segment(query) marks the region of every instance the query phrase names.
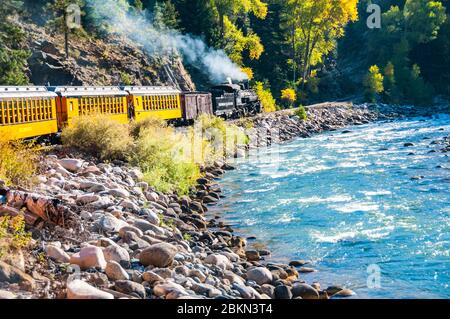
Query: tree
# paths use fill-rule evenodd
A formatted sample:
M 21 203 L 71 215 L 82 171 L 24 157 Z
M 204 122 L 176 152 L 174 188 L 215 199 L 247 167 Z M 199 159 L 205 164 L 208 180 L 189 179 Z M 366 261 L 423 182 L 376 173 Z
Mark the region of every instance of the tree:
M 294 89 L 290 88 L 287 88 L 281 91 L 281 99 L 286 102 L 290 109 L 291 108 L 292 108 L 297 99 L 296 92 Z
M 303 89 L 311 73 L 311 67 L 323 62 L 322 57 L 336 48 L 336 40 L 344 35 L 344 28 L 349 22 L 357 20 L 358 16 L 357 5 L 359 0 L 338 0 L 334 1 L 324 0 L 287 0 L 284 10 L 283 19 L 286 30 L 286 38 L 291 47 L 291 56 L 289 63 L 293 70 L 293 75 L 292 82 L 295 87 L 297 83 L 297 72 L 301 69 L 301 77 L 300 82 Z
M 68 16 L 70 13 L 76 14 L 80 14 L 81 18 L 81 12 L 70 12 L 71 8 L 76 8 L 72 6 L 78 6 L 80 9 L 85 3 L 81 0 L 54 0 L 49 2 L 47 7 L 53 11 L 53 15 L 54 17 L 49 23 L 54 29 L 59 31 L 64 34 L 65 49 L 66 58 L 69 58 L 69 37 L 70 35 L 76 28 L 69 25 Z M 81 30 L 81 24 L 77 27 Z
M 254 88 L 254 89 L 260 100 L 262 105 L 265 112 L 273 112 L 277 110 L 276 100 L 274 99 L 270 90 L 271 89 L 269 89 L 265 87 L 263 82 L 256 82 Z
M 394 65 L 390 60 L 386 66 L 385 65 L 384 72 L 384 80 L 383 84 L 384 88 L 385 101 L 388 103 L 395 103 L 395 104 L 399 102 L 398 89 L 397 84 L 396 86 L 395 69 Z
M 179 18 L 179 14 L 174 4 L 170 0 L 166 0 L 162 2 L 156 2 L 153 13 L 154 14 L 153 23 L 156 28 L 160 30 L 166 29 L 173 30 L 179 29 L 180 23 Z
M 23 31 L 16 25 L 9 21 L 10 16 L 18 12 L 21 8 L 22 3 L 20 1 L 10 0 L 4 0 L 0 9 L 0 85 L 26 85 L 30 81 L 25 73 L 25 69 L 27 64 L 27 59 L 30 54 L 27 50 L 24 50 L 22 44 L 25 37 Z
M 384 78 L 382 74 L 381 74 L 378 65 L 374 65 L 370 67 L 368 72 L 364 80 L 364 83 L 366 99 L 371 102 L 376 102 L 376 95 L 383 92 L 384 90 L 383 82 Z

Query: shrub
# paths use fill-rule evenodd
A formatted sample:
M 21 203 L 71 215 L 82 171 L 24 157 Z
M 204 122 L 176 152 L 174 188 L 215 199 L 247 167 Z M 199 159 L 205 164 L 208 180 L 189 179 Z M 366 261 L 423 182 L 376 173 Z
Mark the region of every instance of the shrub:
M 254 123 L 251 119 L 247 118 L 241 118 L 239 121 L 239 126 L 240 126 L 246 129 L 250 129 L 254 128 L 255 124 Z
M 38 168 L 39 150 L 32 142 L 27 142 L 16 140 L 11 140 L 5 136 L 0 136 L 0 179 L 4 181 L 7 185 L 28 187 L 34 184 L 34 177 Z
M 256 82 L 254 89 L 260 100 L 262 105 L 265 112 L 273 112 L 277 110 L 276 100 L 274 98 L 270 90 L 265 88 L 263 83 L 261 82 Z
M 374 65 L 369 68 L 369 71 L 366 76 L 364 80 L 365 91 L 366 99 L 371 102 L 376 102 L 376 95 L 383 92 L 384 91 L 383 80 L 384 82 L 384 77 L 380 72 L 378 65 Z
M 18 215 L 14 217 L 5 216 L 0 218 L 0 259 L 7 255 L 11 253 L 15 250 L 26 248 L 31 242 L 31 234 L 25 230 L 25 222 L 23 216 Z
M 70 126 L 63 129 L 62 134 L 62 141 L 64 145 L 74 148 L 86 153 L 97 157 L 102 160 L 126 159 L 126 155 L 133 144 L 133 140 L 130 134 L 128 124 L 122 124 L 112 119 L 105 115 L 89 115 L 75 118 Z
M 250 142 L 248 137 L 242 129 L 235 125 L 228 123 L 221 118 L 204 114 L 199 117 L 198 122 L 201 125 L 202 131 L 205 137 L 211 144 L 217 154 L 221 154 L 223 156 L 233 156 L 237 145 L 246 145 Z
M 189 141 L 185 135 L 175 132 L 173 128 L 167 127 L 149 126 L 141 130 L 136 142 L 134 149 L 129 158 L 131 164 L 139 166 L 144 174 L 144 180 L 161 192 L 176 192 L 180 194 L 188 194 L 191 187 L 195 186 L 197 179 L 201 176 L 199 166 L 195 163 L 186 150 L 186 145 L 189 145 Z
M 294 111 L 294 115 L 298 116 L 301 120 L 307 120 L 307 113 L 303 105 L 302 105 Z
M 138 138 L 140 134 L 141 130 L 145 129 L 146 128 L 156 127 L 163 128 L 167 127 L 167 122 L 164 120 L 160 118 L 154 116 L 150 116 L 140 121 L 136 121 L 131 124 L 131 133 L 133 137 Z

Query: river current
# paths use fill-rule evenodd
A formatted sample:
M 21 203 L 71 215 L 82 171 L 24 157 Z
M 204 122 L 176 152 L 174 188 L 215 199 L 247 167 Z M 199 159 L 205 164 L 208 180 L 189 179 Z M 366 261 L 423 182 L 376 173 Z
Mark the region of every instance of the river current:
M 431 118 L 419 118 L 369 124 L 316 135 L 311 138 L 294 140 L 288 143 L 264 149 L 246 159 L 235 160 L 236 170 L 227 173 L 221 181 L 225 198 L 211 213 L 219 212 L 237 233 L 245 237 L 254 236 L 256 241 L 248 240 L 250 246 L 254 242 L 265 245 L 272 253 L 269 261 L 284 262 L 300 259 L 309 260 L 317 272 L 300 275 L 308 284 L 318 280 L 322 285 L 339 284 L 354 290 L 359 298 L 450 298 L 450 156 L 438 151 L 440 146 L 430 143 L 450 134 L 450 116 L 442 115 Z M 413 143 L 408 148 L 404 143 Z

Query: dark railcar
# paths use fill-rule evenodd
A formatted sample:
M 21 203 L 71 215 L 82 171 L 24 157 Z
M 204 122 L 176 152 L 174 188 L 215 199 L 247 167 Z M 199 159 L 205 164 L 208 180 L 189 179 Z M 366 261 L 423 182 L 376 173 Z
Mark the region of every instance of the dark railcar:
M 183 119 L 188 121 L 196 119 L 199 115 L 204 114 L 213 115 L 212 97 L 210 93 L 204 92 L 185 92 L 181 95 L 182 103 Z

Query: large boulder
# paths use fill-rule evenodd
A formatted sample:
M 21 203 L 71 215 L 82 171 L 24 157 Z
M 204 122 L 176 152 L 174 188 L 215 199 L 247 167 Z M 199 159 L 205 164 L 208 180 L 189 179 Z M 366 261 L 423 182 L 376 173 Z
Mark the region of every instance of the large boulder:
M 177 252 L 177 248 L 171 244 L 165 243 L 158 243 L 147 248 L 142 251 L 139 256 L 140 263 L 145 266 L 153 265 L 154 266 L 163 268 L 171 265 L 175 256 Z

